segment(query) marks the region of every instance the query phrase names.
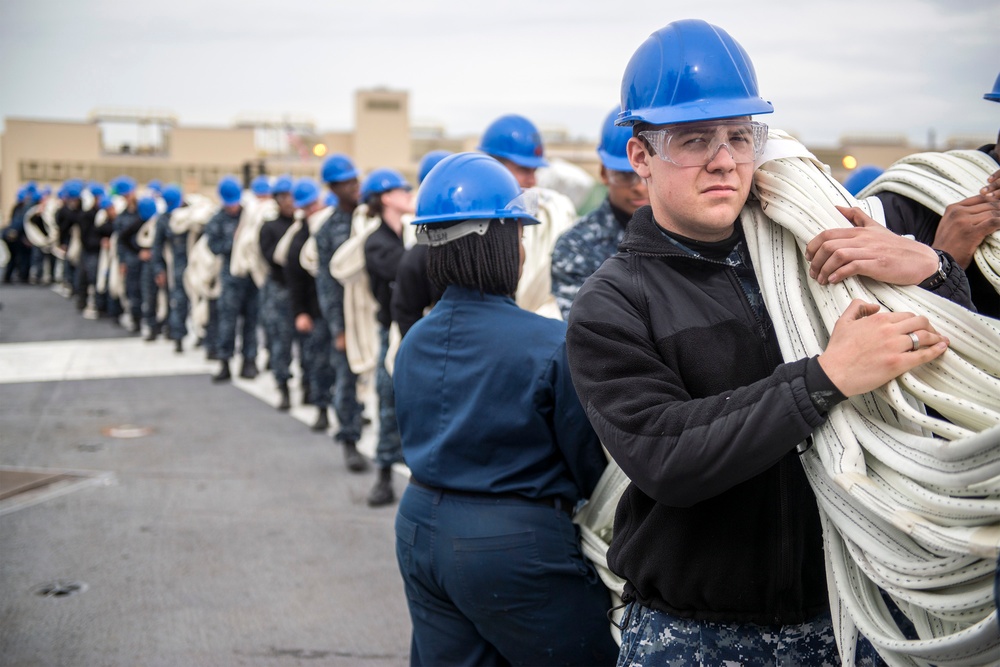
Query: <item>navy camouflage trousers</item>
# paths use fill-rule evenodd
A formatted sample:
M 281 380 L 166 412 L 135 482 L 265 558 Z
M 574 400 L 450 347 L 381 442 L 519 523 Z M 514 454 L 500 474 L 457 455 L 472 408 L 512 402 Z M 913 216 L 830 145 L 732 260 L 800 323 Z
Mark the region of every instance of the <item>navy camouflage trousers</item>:
M 78 269 L 76 273 L 76 281 L 75 290 L 77 297 L 77 305 L 78 309 L 83 310 L 87 304 L 89 291 L 92 287 L 96 290 L 96 285 L 99 261 L 99 252 L 92 252 L 82 251 L 79 260 Z
M 286 383 L 291 376 L 290 367 L 292 356 L 292 347 L 295 331 L 288 290 L 286 286 L 268 278 L 261 290 L 261 318 L 263 322 L 270 359 L 270 367 L 275 380 L 280 384 Z
M 119 262 L 124 262 L 126 269 L 124 280 L 124 296 L 122 300 L 123 307 L 127 306 L 127 311 L 132 319 L 134 327 L 138 330 L 142 320 L 142 291 L 141 287 L 142 263 L 136 254 L 127 254 L 120 258 Z
M 158 311 L 160 288 L 156 283 L 155 267 L 152 261 L 146 260 L 140 260 L 140 285 L 142 306 L 141 306 L 143 322 L 152 330 L 157 329 L 163 323 L 158 320 Z
M 259 298 L 257 285 L 248 277 L 234 277 L 224 271 L 222 277 L 222 288 L 218 303 L 218 339 L 216 352 L 220 360 L 229 360 L 234 356 L 237 324 L 242 319 L 241 334 L 241 350 L 244 361 L 255 360 L 257 353 L 257 334 Z
M 183 340 L 188 333 L 187 322 L 190 306 L 190 300 L 184 288 L 183 275 L 187 265 L 186 256 L 182 261 L 175 255 L 173 270 L 173 285 L 169 293 L 169 312 L 168 317 L 170 340 Z
M 311 332 L 305 337 L 302 348 L 303 382 L 308 382 L 312 403 L 318 408 L 325 408 L 329 406 L 331 401 L 331 387 L 334 381 L 333 370 L 330 364 L 330 351 L 332 347 L 329 329 L 324 319 L 318 317 L 313 319 L 313 326 Z
M 729 667 L 837 667 L 841 664 L 829 611 L 802 624 L 771 627 L 749 624 L 721 623 L 682 618 L 643 606 L 634 601 L 626 606 L 618 666 L 699 667 L 715 667 L 723 664 Z M 856 663 L 859 667 L 872 667 L 883 664 L 867 641 L 859 642 Z
M 389 345 L 389 328 L 380 325 L 380 351 L 376 371 L 376 389 L 378 397 L 379 417 L 379 435 L 376 447 L 376 462 L 378 467 L 382 469 L 389 468 L 395 463 L 403 463 L 403 453 L 396 415 L 392 378 L 385 367 L 385 361 Z
M 362 407 L 357 398 L 357 377 L 351 370 L 346 352 L 337 350 L 331 344 L 330 349 L 330 365 L 334 375 L 333 396 L 333 404 L 338 422 L 338 429 L 333 439 L 340 442 L 357 442 L 361 436 Z

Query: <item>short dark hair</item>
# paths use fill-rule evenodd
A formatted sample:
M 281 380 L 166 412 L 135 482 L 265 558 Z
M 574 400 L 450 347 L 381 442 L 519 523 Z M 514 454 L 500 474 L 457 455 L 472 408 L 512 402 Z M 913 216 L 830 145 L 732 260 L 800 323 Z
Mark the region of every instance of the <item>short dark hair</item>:
M 376 218 L 374 217 L 382 218 L 384 210 L 382 199 L 384 193 L 370 194 L 365 201 L 368 210 L 366 215 L 370 218 Z
M 647 140 L 643 137 L 639 136 L 641 132 L 654 128 L 655 126 L 649 123 L 643 122 L 637 122 L 632 127 L 632 136 L 639 139 L 650 155 L 655 155 L 655 152 Z
M 654 128 L 652 124 L 644 122 L 638 122 L 632 125 L 632 137 L 638 138 L 640 133 L 647 130 Z
M 520 238 L 517 221 L 493 219 L 484 235 L 470 234 L 440 246 L 430 246 L 428 256 L 428 277 L 440 290 L 452 285 L 479 290 L 481 294 L 490 294 L 513 297 L 517 289 L 520 267 Z

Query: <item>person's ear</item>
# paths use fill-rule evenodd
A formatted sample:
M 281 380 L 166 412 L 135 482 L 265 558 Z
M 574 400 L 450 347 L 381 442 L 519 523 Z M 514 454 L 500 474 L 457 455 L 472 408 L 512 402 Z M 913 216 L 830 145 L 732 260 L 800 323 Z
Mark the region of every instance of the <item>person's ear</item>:
M 636 136 L 628 140 L 627 149 L 628 159 L 634 171 L 643 179 L 649 179 L 651 175 L 651 171 L 649 165 L 649 161 L 652 157 L 650 154 L 644 141 Z

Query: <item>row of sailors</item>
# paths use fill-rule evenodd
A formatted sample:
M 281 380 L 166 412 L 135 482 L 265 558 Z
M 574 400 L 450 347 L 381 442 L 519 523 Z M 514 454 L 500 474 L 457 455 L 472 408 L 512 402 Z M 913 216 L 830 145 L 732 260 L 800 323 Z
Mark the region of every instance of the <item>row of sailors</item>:
M 358 376 L 374 373 L 379 405 L 379 435 L 376 456 L 377 480 L 367 500 L 372 507 L 394 502 L 390 467 L 402 459 L 394 409 L 390 374 L 394 352 L 402 336 L 440 297 L 426 275 L 426 246 L 414 245 L 412 185 L 395 169 L 376 169 L 363 178 L 348 155 L 332 155 L 323 163 L 317 180 L 258 176 L 245 191 L 234 177 L 223 177 L 218 188 L 219 201 L 152 180 L 141 189 L 133 178 L 123 175 L 104 186 L 68 180 L 57 199 L 28 183 L 7 229 L 25 230 L 19 237 L 28 253 L 52 258 L 52 268 L 30 273 L 28 281 L 61 278 L 67 295 L 76 294 L 76 305 L 88 319 L 107 315 L 152 341 L 162 332 L 180 354 L 190 326 L 209 358 L 221 362 L 213 381 L 225 382 L 233 376 L 232 360 L 239 352 L 241 378 L 257 376 L 258 324 L 263 332 L 269 367 L 280 392 L 279 410 L 289 409 L 292 348 L 297 345 L 304 401 L 317 406 L 316 431 L 329 428 L 328 406 L 336 416 L 335 440 L 342 443 L 348 470 L 364 471 L 368 462 L 356 451 L 364 412 L 357 396 Z M 576 233 L 556 242 L 577 220 L 577 204 L 564 193 L 537 185 L 537 170 L 549 166 L 538 130 L 530 120 L 518 115 L 501 116 L 486 129 L 478 148 L 506 165 L 523 189 L 523 205 L 537 211 L 542 224 L 524 228 L 525 260 L 516 298 L 522 308 L 557 318 L 565 316 L 582 281 L 613 252 L 634 209 L 647 203 L 645 185 L 630 168 L 624 150 L 631 132 L 613 125 L 614 112 L 605 119 L 599 153 L 607 198 L 581 221 Z M 420 162 L 419 181 L 448 153 L 434 150 Z M 13 249 L 7 271 L 20 271 L 20 249 Z M 580 202 L 578 181 L 562 188 Z

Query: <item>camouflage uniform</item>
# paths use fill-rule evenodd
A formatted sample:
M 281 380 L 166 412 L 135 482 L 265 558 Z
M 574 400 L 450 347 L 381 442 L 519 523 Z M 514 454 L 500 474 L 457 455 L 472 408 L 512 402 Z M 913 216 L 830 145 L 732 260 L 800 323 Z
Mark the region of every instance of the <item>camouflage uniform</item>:
M 242 356 L 245 364 L 255 361 L 257 352 L 257 332 L 259 299 L 258 288 L 251 277 L 235 277 L 230 274 L 229 266 L 235 232 L 239 223 L 239 214 L 233 216 L 221 208 L 206 225 L 205 230 L 210 250 L 223 258 L 221 273 L 222 290 L 218 302 L 218 335 L 216 353 L 220 360 L 227 361 L 234 357 L 237 319 L 242 316 Z
M 750 624 L 733 624 L 682 618 L 645 607 L 633 601 L 628 606 L 624 617 L 621 648 L 618 660 L 618 666 L 690 667 L 702 665 L 761 666 L 769 665 L 785 667 L 836 667 L 841 664 L 829 611 L 803 624 L 770 627 Z M 865 640 L 856 657 L 858 667 L 871 667 L 884 664 Z
M 158 217 L 152 249 L 152 261 L 155 275 L 168 271 L 164 257 L 164 246 L 169 242 L 172 254 L 172 287 L 169 287 L 169 310 L 168 317 L 169 339 L 182 341 L 187 334 L 186 322 L 188 315 L 190 303 L 183 284 L 183 275 L 188 263 L 187 255 L 188 231 L 177 235 L 170 227 L 171 212 L 166 212 Z
M 599 207 L 581 219 L 559 237 L 553 249 L 551 265 L 552 292 L 564 319 L 568 319 L 571 306 L 584 281 L 601 266 L 606 259 L 615 254 L 624 235 L 625 228 L 616 218 L 606 197 Z
M 316 277 L 316 286 L 320 309 L 328 327 L 331 341 L 329 348 L 330 365 L 335 377 L 333 384 L 333 403 L 339 426 L 335 439 L 341 442 L 357 442 L 361 436 L 361 421 L 362 409 L 356 394 L 357 378 L 350 368 L 345 350 L 340 352 L 331 344 L 345 330 L 343 309 L 344 299 L 343 286 L 330 275 L 329 267 L 333 254 L 351 235 L 351 214 L 338 208 L 320 228 L 315 235 L 319 265 Z

